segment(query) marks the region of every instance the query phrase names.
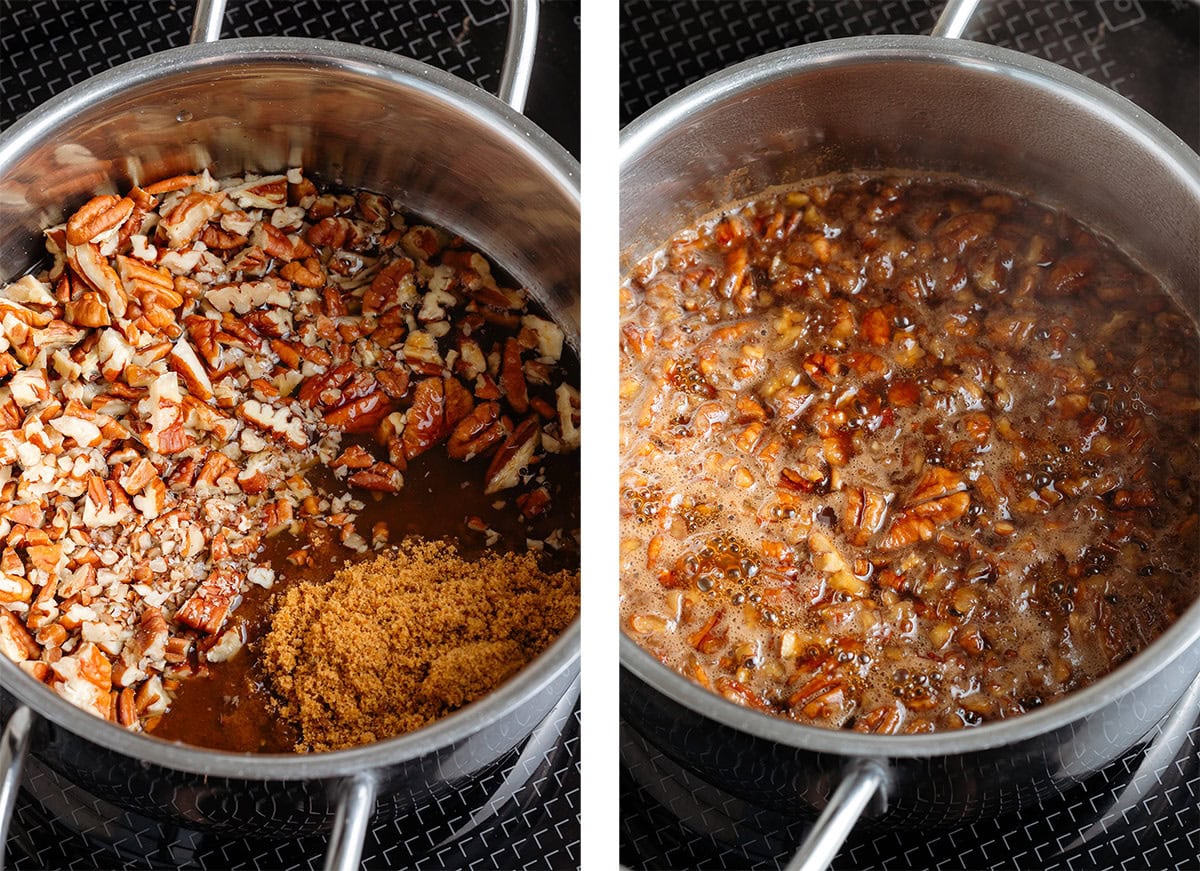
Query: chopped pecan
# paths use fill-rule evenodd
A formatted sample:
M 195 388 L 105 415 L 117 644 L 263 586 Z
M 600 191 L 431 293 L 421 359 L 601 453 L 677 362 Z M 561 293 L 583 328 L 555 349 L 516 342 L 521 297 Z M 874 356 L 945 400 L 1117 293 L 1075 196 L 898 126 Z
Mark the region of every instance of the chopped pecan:
M 352 444 L 344 450 L 340 456 L 330 463 L 330 468 L 338 468 L 343 467 L 351 469 L 366 469 L 376 462 L 371 454 L 358 444 Z
M 69 323 L 83 327 L 96 328 L 108 326 L 112 323 L 108 307 L 97 292 L 85 291 L 77 299 L 68 301 L 64 308 L 64 318 Z
M 523 414 L 529 409 L 529 401 L 526 382 L 521 360 L 521 347 L 515 338 L 511 338 L 506 341 L 503 353 L 503 358 L 499 380 L 505 397 L 514 410 L 519 414 Z
M 67 223 L 67 242 L 71 245 L 83 245 L 87 243 L 97 243 L 107 234 L 115 232 L 129 218 L 135 206 L 132 199 L 106 195 L 92 198 L 70 217 Z
M 533 518 L 545 513 L 549 506 L 551 500 L 549 492 L 545 487 L 538 487 L 517 497 L 516 501 L 522 515 L 528 518 Z
M 405 296 L 401 291 L 405 279 L 413 273 L 414 266 L 413 261 L 407 258 L 401 257 L 389 262 L 375 277 L 363 297 L 362 310 L 364 314 L 376 314 L 381 313 L 402 302 Z M 416 296 L 410 281 L 408 285 L 409 295 Z
M 533 416 L 521 422 L 494 456 L 487 472 L 485 493 L 490 495 L 521 484 L 521 471 L 526 468 L 531 461 L 540 443 L 540 431 L 537 417 Z
M 280 269 L 279 274 L 284 278 L 302 287 L 311 288 L 322 288 L 326 283 L 326 276 L 317 258 L 308 258 L 302 262 L 298 261 L 292 261 L 287 263 Z
M 375 390 L 370 393 L 347 401 L 327 412 L 324 419 L 326 424 L 349 433 L 370 432 L 395 408 L 393 401 L 381 390 Z
M 927 466 L 905 505 L 906 509 L 928 500 L 938 498 L 966 489 L 966 485 L 961 476 L 947 469 L 937 466 Z
M 174 206 L 161 220 L 159 225 L 172 248 L 182 248 L 197 238 L 205 224 L 216 214 L 225 198 L 223 193 L 215 194 L 194 192 L 187 195 Z
M 155 195 L 177 191 L 195 185 L 201 181 L 201 177 L 194 175 L 178 175 L 147 185 L 143 189 L 145 193 Z
M 424 379 L 417 383 L 413 396 L 413 402 L 407 414 L 405 427 L 402 435 L 405 457 L 409 460 L 422 453 L 447 436 L 450 431 L 445 420 L 445 385 L 442 378 L 436 376 Z
M 21 662 L 31 659 L 35 659 L 41 654 L 41 648 L 14 614 L 6 609 L 0 607 L 0 652 L 14 662 Z
M 229 188 L 226 192 L 244 209 L 277 209 L 287 204 L 288 186 L 286 175 L 272 175 L 248 180 L 240 185 Z
M 285 441 L 292 449 L 301 450 L 309 445 L 309 437 L 302 419 L 286 408 L 276 408 L 256 400 L 246 400 L 238 409 L 239 416 L 259 429 Z
M 67 260 L 74 272 L 92 288 L 100 293 L 113 316 L 118 318 L 125 317 L 127 300 L 116 273 L 94 244 L 86 243 L 79 245 L 67 245 Z
M 176 613 L 175 619 L 199 631 L 213 636 L 219 631 L 239 595 L 244 578 L 239 572 L 225 568 L 218 568 L 211 572 L 179 609 Z
M 867 544 L 871 537 L 881 529 L 886 519 L 887 511 L 894 494 L 868 485 L 846 488 L 846 509 L 842 519 L 842 527 L 853 543 L 860 546 Z
M 301 401 L 311 406 L 324 405 L 320 398 L 328 391 L 338 391 L 354 375 L 358 368 L 355 364 L 348 362 L 340 364 L 322 375 L 307 379 L 301 386 L 297 395 Z
M 210 224 L 205 226 L 200 236 L 200 240 L 210 249 L 225 250 L 230 250 L 242 247 L 248 241 L 246 236 L 230 232 L 219 227 Z
M 373 465 L 368 469 L 354 473 L 347 480 L 350 485 L 377 492 L 397 493 L 402 489 L 404 482 L 403 476 L 400 470 L 389 464 L 380 462 Z
M 473 411 L 458 422 L 450 436 L 446 452 L 452 459 L 465 460 L 482 455 L 507 437 L 508 433 L 504 422 L 500 420 L 500 405 L 494 401 L 478 404 Z
M 410 384 L 409 372 L 403 368 L 395 368 L 390 370 L 380 370 L 375 373 L 375 377 L 386 394 L 396 401 L 402 399 L 407 395 Z
M 180 337 L 171 349 L 168 359 L 169 367 L 179 375 L 192 395 L 203 401 L 210 399 L 214 396 L 213 386 L 206 371 L 186 338 Z

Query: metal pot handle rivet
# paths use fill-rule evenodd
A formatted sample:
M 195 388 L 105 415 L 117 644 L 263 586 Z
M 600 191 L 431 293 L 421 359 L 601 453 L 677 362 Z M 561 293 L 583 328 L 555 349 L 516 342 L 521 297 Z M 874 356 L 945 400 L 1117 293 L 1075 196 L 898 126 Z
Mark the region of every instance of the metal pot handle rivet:
M 498 97 L 515 110 L 523 113 L 532 72 L 539 25 L 539 0 L 510 0 L 510 20 L 504 60 L 501 70 Z M 197 0 L 190 37 L 191 44 L 219 41 L 224 16 L 225 0 Z
M 4 849 L 7 839 L 9 826 L 19 790 L 23 765 L 35 717 L 28 707 L 22 705 L 16 709 L 9 719 L 0 738 L 0 871 L 5 867 Z

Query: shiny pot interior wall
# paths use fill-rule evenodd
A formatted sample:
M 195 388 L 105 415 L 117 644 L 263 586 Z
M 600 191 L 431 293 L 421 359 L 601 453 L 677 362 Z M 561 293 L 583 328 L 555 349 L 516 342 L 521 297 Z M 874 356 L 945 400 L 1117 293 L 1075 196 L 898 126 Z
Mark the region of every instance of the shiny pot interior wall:
M 891 169 L 950 172 L 992 182 L 1061 207 L 1107 236 L 1183 295 L 1195 314 L 1200 283 L 1200 170 L 1182 171 L 1143 131 L 1128 123 L 1110 104 L 1063 85 L 1052 65 L 988 46 L 922 37 L 885 37 L 841 40 L 785 51 L 728 70 L 676 96 L 674 105 L 628 127 L 622 147 L 621 200 L 622 266 L 627 268 L 679 230 L 722 205 L 760 192 L 765 188 L 855 169 Z M 1014 69 L 1002 61 L 1010 56 L 1038 71 Z M 1196 163 L 1194 154 L 1176 139 L 1177 146 Z
M 279 171 L 298 164 L 324 181 L 386 193 L 408 210 L 463 235 L 530 288 L 561 319 L 568 332 L 578 334 L 579 210 L 577 193 L 524 130 L 505 119 L 507 107 L 466 84 L 445 88 L 446 75 L 431 83 L 429 68 L 372 50 L 308 40 L 257 39 L 179 49 L 121 67 L 74 90 L 70 112 L 56 99 L 12 129 L 0 154 L 0 279 L 12 279 L 41 257 L 40 228 L 59 221 L 89 196 L 208 167 L 214 175 Z

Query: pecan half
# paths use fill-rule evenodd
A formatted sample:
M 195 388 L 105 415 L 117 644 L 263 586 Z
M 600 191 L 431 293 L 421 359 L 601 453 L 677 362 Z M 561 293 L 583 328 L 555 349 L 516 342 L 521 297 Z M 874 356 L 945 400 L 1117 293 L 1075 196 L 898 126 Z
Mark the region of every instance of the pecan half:
M 453 459 L 468 460 L 485 453 L 508 436 L 507 427 L 500 418 L 500 405 L 495 402 L 486 402 L 480 404 L 457 424 L 450 436 L 446 453 Z
M 115 231 L 127 220 L 134 210 L 134 202 L 130 199 L 107 195 L 94 197 L 71 216 L 67 223 L 67 242 L 71 245 L 80 245 L 98 242 L 105 234 Z

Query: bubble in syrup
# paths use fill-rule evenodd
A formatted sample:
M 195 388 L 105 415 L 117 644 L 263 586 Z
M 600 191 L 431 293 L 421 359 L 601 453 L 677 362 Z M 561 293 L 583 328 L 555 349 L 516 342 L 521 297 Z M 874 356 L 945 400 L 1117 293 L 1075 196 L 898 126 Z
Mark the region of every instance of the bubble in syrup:
M 180 110 L 176 116 L 176 122 L 183 123 L 193 120 L 193 116 L 191 112 L 186 110 Z

